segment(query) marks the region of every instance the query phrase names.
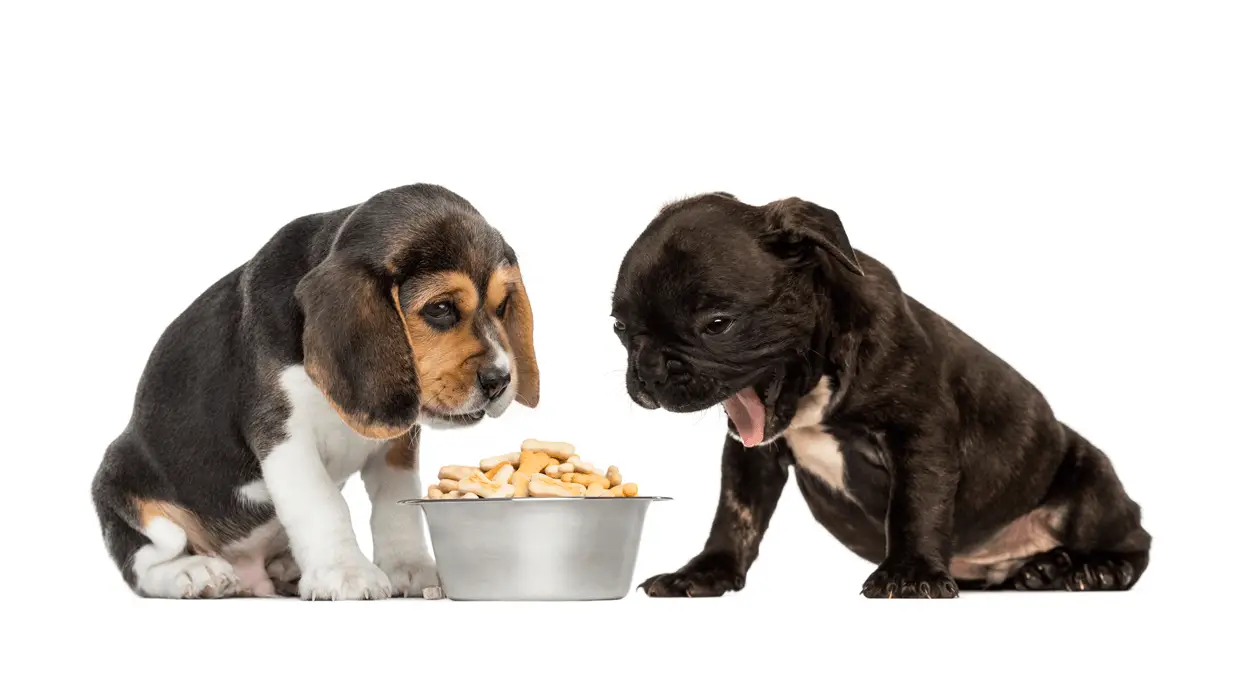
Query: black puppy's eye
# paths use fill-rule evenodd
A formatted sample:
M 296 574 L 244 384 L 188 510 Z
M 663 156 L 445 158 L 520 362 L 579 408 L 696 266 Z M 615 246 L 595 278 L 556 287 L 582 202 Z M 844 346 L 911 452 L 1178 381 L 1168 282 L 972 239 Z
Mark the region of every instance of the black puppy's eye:
M 496 309 L 495 313 L 498 318 L 504 318 L 510 300 L 510 296 L 506 296 L 505 298 Z
M 421 310 L 421 315 L 426 321 L 433 326 L 440 328 L 444 328 L 449 327 L 455 324 L 459 317 L 456 307 L 453 303 L 446 301 L 440 301 L 429 304 Z
M 706 334 L 713 335 L 718 335 L 728 331 L 732 326 L 735 320 L 725 317 L 716 317 L 706 324 L 703 329 Z
M 613 324 L 613 328 L 616 333 L 623 333 L 626 329 L 626 325 L 622 321 L 616 320 Z

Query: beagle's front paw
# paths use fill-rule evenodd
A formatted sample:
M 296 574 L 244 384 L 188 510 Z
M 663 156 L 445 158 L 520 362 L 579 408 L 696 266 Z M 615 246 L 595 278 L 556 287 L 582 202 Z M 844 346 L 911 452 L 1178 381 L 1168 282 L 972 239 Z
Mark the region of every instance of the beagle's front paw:
M 413 561 L 380 562 L 380 567 L 390 580 L 393 597 L 422 597 L 424 588 L 439 586 L 440 582 L 434 562 L 429 560 Z
M 368 600 L 389 598 L 392 594 L 392 584 L 388 577 L 379 567 L 365 559 L 312 568 L 304 570 L 299 583 L 299 594 L 303 600 Z

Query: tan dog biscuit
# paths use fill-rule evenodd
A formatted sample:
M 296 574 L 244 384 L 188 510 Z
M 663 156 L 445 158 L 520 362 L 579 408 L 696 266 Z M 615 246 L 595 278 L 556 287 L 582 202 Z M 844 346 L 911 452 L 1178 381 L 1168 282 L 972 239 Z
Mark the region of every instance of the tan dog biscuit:
M 582 485 L 555 480 L 542 474 L 536 474 L 529 484 L 529 493 L 531 497 L 580 497 L 585 495 L 586 487 Z
M 491 480 L 496 483 L 502 485 L 507 485 L 514 474 L 515 470 L 512 464 L 504 463 L 498 469 L 495 475 L 491 477 Z
M 511 453 L 487 458 L 480 461 L 480 470 L 488 471 L 504 463 L 512 464 L 515 466 L 519 463 L 520 451 Z
M 517 472 L 531 476 L 540 473 L 554 461 L 549 455 L 541 452 L 523 450 L 521 454 L 519 465 Z
M 468 478 L 470 474 L 481 471 L 474 467 L 455 465 L 443 466 L 439 471 L 438 478 L 442 480 L 447 479 L 458 481 Z
M 522 451 L 541 452 L 562 459 L 568 459 L 576 454 L 576 449 L 572 444 L 565 442 L 553 442 L 540 440 L 531 438 L 524 441 L 521 447 Z

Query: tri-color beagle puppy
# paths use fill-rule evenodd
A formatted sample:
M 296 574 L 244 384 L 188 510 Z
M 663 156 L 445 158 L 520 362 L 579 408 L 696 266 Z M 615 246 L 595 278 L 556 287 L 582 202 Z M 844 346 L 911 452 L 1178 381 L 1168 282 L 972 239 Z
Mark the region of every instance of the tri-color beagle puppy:
M 397 504 L 398 500 L 419 497 L 418 439 L 421 426 L 468 426 L 502 414 L 513 400 L 534 408 L 539 400 L 539 374 L 534 350 L 532 312 L 513 249 L 468 201 L 441 186 L 412 185 L 381 192 L 360 205 L 300 218 L 283 227 L 254 257 L 206 290 L 162 333 L 140 381 L 130 423 L 108 448 L 91 489 L 107 549 L 131 589 L 140 596 L 184 598 L 287 594 L 309 599 L 369 599 L 415 595 L 438 582 L 418 507 Z M 372 503 L 373 563 L 360 550 L 341 488 L 358 471 Z

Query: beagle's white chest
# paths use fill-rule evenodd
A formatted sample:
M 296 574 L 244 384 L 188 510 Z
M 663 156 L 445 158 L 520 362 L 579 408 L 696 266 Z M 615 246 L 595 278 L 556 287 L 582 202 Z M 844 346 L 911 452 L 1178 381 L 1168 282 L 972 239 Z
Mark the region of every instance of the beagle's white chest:
M 301 365 L 287 368 L 281 379 L 291 410 L 286 426 L 286 431 L 299 433 L 314 444 L 325 468 L 332 480 L 340 487 L 363 467 L 369 457 L 384 447 L 385 442 L 364 437 L 355 432 L 343 421 L 305 371 Z

